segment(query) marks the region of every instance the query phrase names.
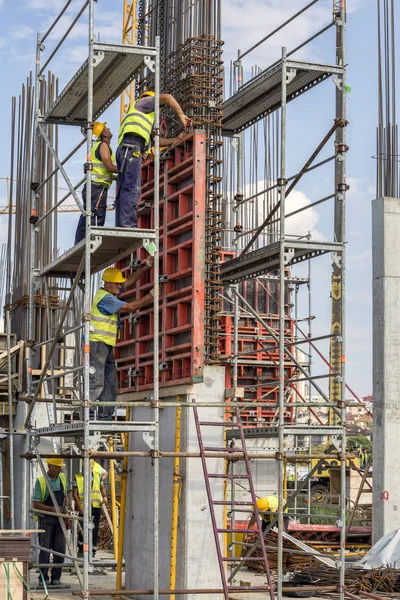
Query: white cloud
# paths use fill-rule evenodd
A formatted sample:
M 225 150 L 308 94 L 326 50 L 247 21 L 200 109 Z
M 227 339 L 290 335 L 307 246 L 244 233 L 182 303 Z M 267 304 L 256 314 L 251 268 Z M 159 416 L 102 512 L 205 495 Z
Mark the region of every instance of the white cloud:
M 34 29 L 26 25 L 21 24 L 11 27 L 10 30 L 9 35 L 10 39 L 15 40 L 19 40 L 31 38 L 34 34 Z

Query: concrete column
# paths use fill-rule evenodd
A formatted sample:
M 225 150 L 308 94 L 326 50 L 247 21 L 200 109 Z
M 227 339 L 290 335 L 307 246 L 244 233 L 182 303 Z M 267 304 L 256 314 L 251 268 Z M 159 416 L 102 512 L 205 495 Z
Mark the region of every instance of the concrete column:
M 400 199 L 385 197 L 372 201 L 372 245 L 373 267 L 373 414 L 374 418 L 373 431 L 373 543 L 386 534 L 400 526 L 400 479 L 398 475 L 400 460 L 400 307 Z
M 182 458 L 180 465 L 182 484 L 179 506 L 177 573 L 176 587 L 181 589 L 206 588 L 221 588 L 221 580 L 201 462 L 199 458 Z M 153 473 L 150 458 L 134 458 L 129 461 L 129 468 L 125 555 L 126 559 L 126 571 L 125 580 L 127 589 L 153 589 L 153 537 L 154 527 L 153 500 Z M 173 463 L 172 459 L 160 459 L 160 499 L 159 532 L 160 589 L 169 589 Z M 181 394 L 182 401 L 211 402 L 222 402 L 224 398 L 224 388 L 225 376 L 224 367 L 209 367 L 204 367 L 204 382 L 186 387 L 185 395 Z M 176 408 L 161 409 L 160 420 L 160 450 L 174 451 Z M 181 451 L 199 451 L 192 408 L 182 408 L 181 419 Z M 204 444 L 208 446 L 223 447 L 223 427 L 204 427 Z M 199 418 L 204 421 L 223 421 L 223 407 L 199 409 Z M 149 450 L 145 440 L 140 433 L 131 434 L 130 450 Z M 223 499 L 223 479 L 210 480 L 214 499 Z M 210 473 L 224 473 L 223 460 L 210 458 L 207 462 Z M 152 411 L 138 408 L 133 410 L 133 420 L 150 420 Z M 223 507 L 217 507 L 217 525 L 223 526 Z M 192 600 L 202 600 L 204 596 L 190 595 Z M 220 595 L 206 595 L 211 600 L 216 600 Z M 170 400 L 175 400 L 176 396 L 171 395 Z

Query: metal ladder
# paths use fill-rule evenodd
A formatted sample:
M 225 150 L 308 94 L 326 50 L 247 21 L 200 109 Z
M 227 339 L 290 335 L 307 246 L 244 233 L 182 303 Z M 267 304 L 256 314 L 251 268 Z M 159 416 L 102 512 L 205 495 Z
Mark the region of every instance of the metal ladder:
M 219 565 L 225 600 L 229 600 L 229 593 L 235 591 L 242 591 L 247 588 L 229 585 L 225 567 L 226 563 L 241 562 L 244 558 L 224 556 L 221 546 L 220 534 L 250 533 L 257 534 L 257 542 L 260 546 L 262 551 L 262 557 L 249 557 L 244 560 L 263 563 L 265 570 L 268 585 L 257 589 L 269 590 L 271 600 L 275 599 L 265 546 L 260 517 L 256 502 L 256 498 L 247 450 L 239 408 L 235 407 L 236 422 L 210 421 L 200 421 L 198 413 L 198 407 L 194 406 L 194 416 L 207 495 Z M 211 479 L 240 480 L 248 482 L 250 499 L 248 501 L 216 500 L 213 497 L 210 483 Z M 218 527 L 215 511 L 215 506 L 230 506 L 230 512 L 243 511 L 246 506 L 250 512 L 254 510 L 256 518 L 256 529 L 240 529 L 228 527 Z M 228 448 L 224 447 L 205 446 L 203 442 L 202 427 L 235 427 L 239 432 L 241 447 Z M 222 458 L 228 452 L 242 452 L 245 466 L 245 474 L 212 473 L 208 472 L 207 457 L 207 452 L 212 453 L 212 458 L 216 458 L 219 452 Z M 253 586 L 250 591 L 256 591 Z

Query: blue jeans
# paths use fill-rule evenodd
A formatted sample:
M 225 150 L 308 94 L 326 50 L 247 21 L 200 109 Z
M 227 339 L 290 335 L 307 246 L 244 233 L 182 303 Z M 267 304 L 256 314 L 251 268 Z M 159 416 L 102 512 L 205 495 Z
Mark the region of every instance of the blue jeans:
M 118 167 L 118 174 L 116 204 L 115 223 L 115 227 L 124 227 L 137 228 L 137 211 L 136 207 L 140 197 L 141 187 L 141 174 L 142 150 L 139 145 L 134 144 L 132 147 L 127 147 L 122 143 L 118 148 L 116 154 L 116 163 Z
M 114 358 L 113 347 L 103 342 L 95 341 L 90 343 L 90 370 L 95 372 L 90 373 L 89 382 L 90 401 L 116 402 L 117 391 L 118 389 L 117 372 Z M 97 420 L 111 420 L 116 409 L 112 406 L 99 406 L 97 409 Z M 94 419 L 96 412 L 96 406 L 90 409 L 90 419 Z
M 91 222 L 91 226 L 104 226 L 106 216 L 107 202 L 108 188 L 104 186 L 98 185 L 92 183 L 91 192 L 91 213 L 92 211 Z M 75 244 L 85 238 L 86 224 L 86 217 L 81 214 L 78 224 L 75 236 Z M 83 204 L 86 210 L 86 183 L 82 190 L 82 196 Z

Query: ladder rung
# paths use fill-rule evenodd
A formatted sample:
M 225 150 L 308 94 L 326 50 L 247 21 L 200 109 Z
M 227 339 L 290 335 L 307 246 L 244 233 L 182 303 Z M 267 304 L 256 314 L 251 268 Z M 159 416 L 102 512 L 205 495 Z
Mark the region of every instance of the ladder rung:
M 224 562 L 238 562 L 243 561 L 241 562 L 254 561 L 264 561 L 266 560 L 262 557 L 247 557 L 249 558 L 243 557 L 236 557 L 238 558 L 232 557 L 221 557 Z
M 220 533 L 259 533 L 259 530 L 255 529 L 238 529 L 234 528 L 232 529 L 224 528 L 220 528 L 222 529 L 217 529 L 217 532 Z
M 233 427 L 238 428 L 238 424 L 237 423 L 225 422 L 207 422 L 199 421 L 198 425 L 199 424 L 201 426 L 214 426 Z
M 229 501 L 213 500 L 212 503 L 216 505 L 238 506 L 251 506 L 255 505 L 253 501 Z
M 249 480 L 249 475 L 245 475 L 227 474 L 208 474 L 209 479 L 210 478 L 214 478 L 233 479 L 244 479 Z

